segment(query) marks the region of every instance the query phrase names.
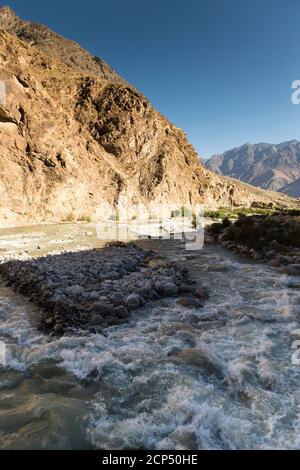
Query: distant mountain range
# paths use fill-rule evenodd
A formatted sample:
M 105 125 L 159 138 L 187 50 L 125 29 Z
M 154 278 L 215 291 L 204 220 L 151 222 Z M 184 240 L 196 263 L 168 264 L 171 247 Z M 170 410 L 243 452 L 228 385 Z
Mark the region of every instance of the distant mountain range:
M 293 197 L 300 197 L 300 143 L 297 139 L 275 145 L 266 143 L 253 144 L 247 144 L 227 151 L 222 154 L 215 155 L 205 162 L 207 168 L 221 175 L 225 175 L 264 189 L 282 192 Z

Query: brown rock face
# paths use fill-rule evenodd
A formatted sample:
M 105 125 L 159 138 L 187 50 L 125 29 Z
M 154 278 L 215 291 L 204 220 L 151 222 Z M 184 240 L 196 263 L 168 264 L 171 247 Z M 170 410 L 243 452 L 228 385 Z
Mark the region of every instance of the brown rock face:
M 20 20 L 8 7 L 0 8 L 0 78 L 2 85 L 0 108 L 0 222 L 45 221 L 61 220 L 71 213 L 76 217 L 93 216 L 97 207 L 104 202 L 117 203 L 121 195 L 131 204 L 142 202 L 147 204 L 168 203 L 175 204 L 204 203 L 211 208 L 232 205 L 270 204 L 293 205 L 297 202 L 282 195 L 263 191 L 239 182 L 215 175 L 200 165 L 198 155 L 189 143 L 183 131 L 177 128 L 155 110 L 146 98 L 127 83 L 100 59 L 93 57 L 73 42 L 65 39 L 43 26 Z

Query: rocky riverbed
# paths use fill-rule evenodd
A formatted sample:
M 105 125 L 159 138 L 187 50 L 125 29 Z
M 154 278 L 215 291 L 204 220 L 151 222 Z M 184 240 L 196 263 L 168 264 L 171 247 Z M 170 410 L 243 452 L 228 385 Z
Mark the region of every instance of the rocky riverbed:
M 42 312 L 39 324 L 41 330 L 51 335 L 77 334 L 82 330 L 87 330 L 92 333 L 101 333 L 104 328 L 124 322 L 132 311 L 151 303 L 167 297 L 177 297 L 177 302 L 189 308 L 197 308 L 202 306 L 207 296 L 206 292 L 189 278 L 188 270 L 160 257 L 150 250 L 145 250 L 131 243 L 116 242 L 107 244 L 97 249 L 66 252 L 27 259 L 6 261 L 0 264 L 0 273 L 8 286 L 27 297 L 31 301 L 41 307 Z
M 176 272 L 188 268 L 191 288 L 209 289 L 209 297 L 202 308 L 188 308 L 180 298 L 196 299 L 195 295 L 178 293 L 172 296 L 148 301 L 138 309 L 130 310 L 128 317 L 98 333 L 91 332 L 88 327 L 53 335 L 39 331 L 41 308 L 0 281 L 0 343 L 5 345 L 6 353 L 0 364 L 0 449 L 7 449 L 261 449 L 296 449 L 300 447 L 299 410 L 300 402 L 299 389 L 300 371 L 296 346 L 300 335 L 299 315 L 300 291 L 296 286 L 300 277 L 288 276 L 261 262 L 236 255 L 216 244 L 205 244 L 202 250 L 191 252 L 185 251 L 185 244 L 179 240 L 143 240 L 132 249 L 135 254 L 153 251 L 144 268 L 142 258 L 131 273 L 143 274 L 142 269 L 158 267 L 160 263 L 176 265 Z M 0 231 L 0 242 L 3 258 L 28 262 L 53 256 L 62 258 L 65 253 L 103 251 L 105 244 L 96 237 L 95 226 L 74 225 L 7 228 Z

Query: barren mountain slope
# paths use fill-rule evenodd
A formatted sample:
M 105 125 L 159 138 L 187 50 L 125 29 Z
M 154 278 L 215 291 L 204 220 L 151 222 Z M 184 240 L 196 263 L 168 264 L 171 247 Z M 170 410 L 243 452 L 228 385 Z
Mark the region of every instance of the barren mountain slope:
M 283 192 L 291 197 L 300 198 L 300 177 L 294 181 L 286 186 L 282 189 Z
M 240 147 L 227 151 L 220 155 L 213 156 L 206 164 L 207 168 L 220 174 L 236 178 L 240 180 L 264 189 L 284 192 L 289 195 L 293 195 L 285 189 L 300 177 L 300 142 L 295 140 L 279 144 L 246 144 Z M 296 197 L 300 197 L 300 187 L 299 190 L 292 194 Z
M 0 10 L 0 27 L 14 34 L 21 40 L 36 48 L 40 51 L 54 58 L 58 59 L 76 70 L 98 75 L 102 78 L 119 83 L 127 83 L 101 59 L 90 54 L 73 41 L 67 39 L 43 25 L 22 20 L 8 7 L 2 7 Z
M 198 155 L 188 142 L 184 132 L 173 125 L 153 108 L 147 99 L 115 74 L 106 64 L 93 58 L 74 43 L 66 40 L 42 26 L 19 21 L 10 9 L 4 7 L 0 12 L 0 25 L 9 31 L 0 28 L 0 78 L 6 89 L 5 98 L 0 105 L 0 220 L 12 222 L 23 221 L 61 220 L 71 213 L 76 217 L 94 215 L 96 208 L 104 202 L 116 203 L 122 195 L 132 204 L 142 202 L 154 205 L 160 202 L 178 204 L 204 202 L 209 208 L 231 205 L 250 205 L 254 203 L 293 205 L 294 201 L 283 195 L 266 192 L 238 182 L 215 175 L 200 165 Z

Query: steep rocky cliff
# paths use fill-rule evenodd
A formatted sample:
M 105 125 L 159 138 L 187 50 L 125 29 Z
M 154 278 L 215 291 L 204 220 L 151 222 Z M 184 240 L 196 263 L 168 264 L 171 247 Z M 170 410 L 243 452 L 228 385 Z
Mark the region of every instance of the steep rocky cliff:
M 176 127 L 156 111 L 147 99 L 122 79 L 103 61 L 90 55 L 73 42 L 65 39 L 43 26 L 20 20 L 9 8 L 0 8 L 0 78 L 2 85 L 0 109 L 0 221 L 4 222 L 60 220 L 73 213 L 74 217 L 93 216 L 97 207 L 105 201 L 116 204 L 122 195 L 132 204 L 142 202 L 154 205 L 161 202 L 184 204 L 202 202 L 211 208 L 230 205 L 273 204 L 293 205 L 294 201 L 282 195 L 259 190 L 233 180 L 217 176 L 200 165 L 198 155 L 188 141 L 184 132 Z

